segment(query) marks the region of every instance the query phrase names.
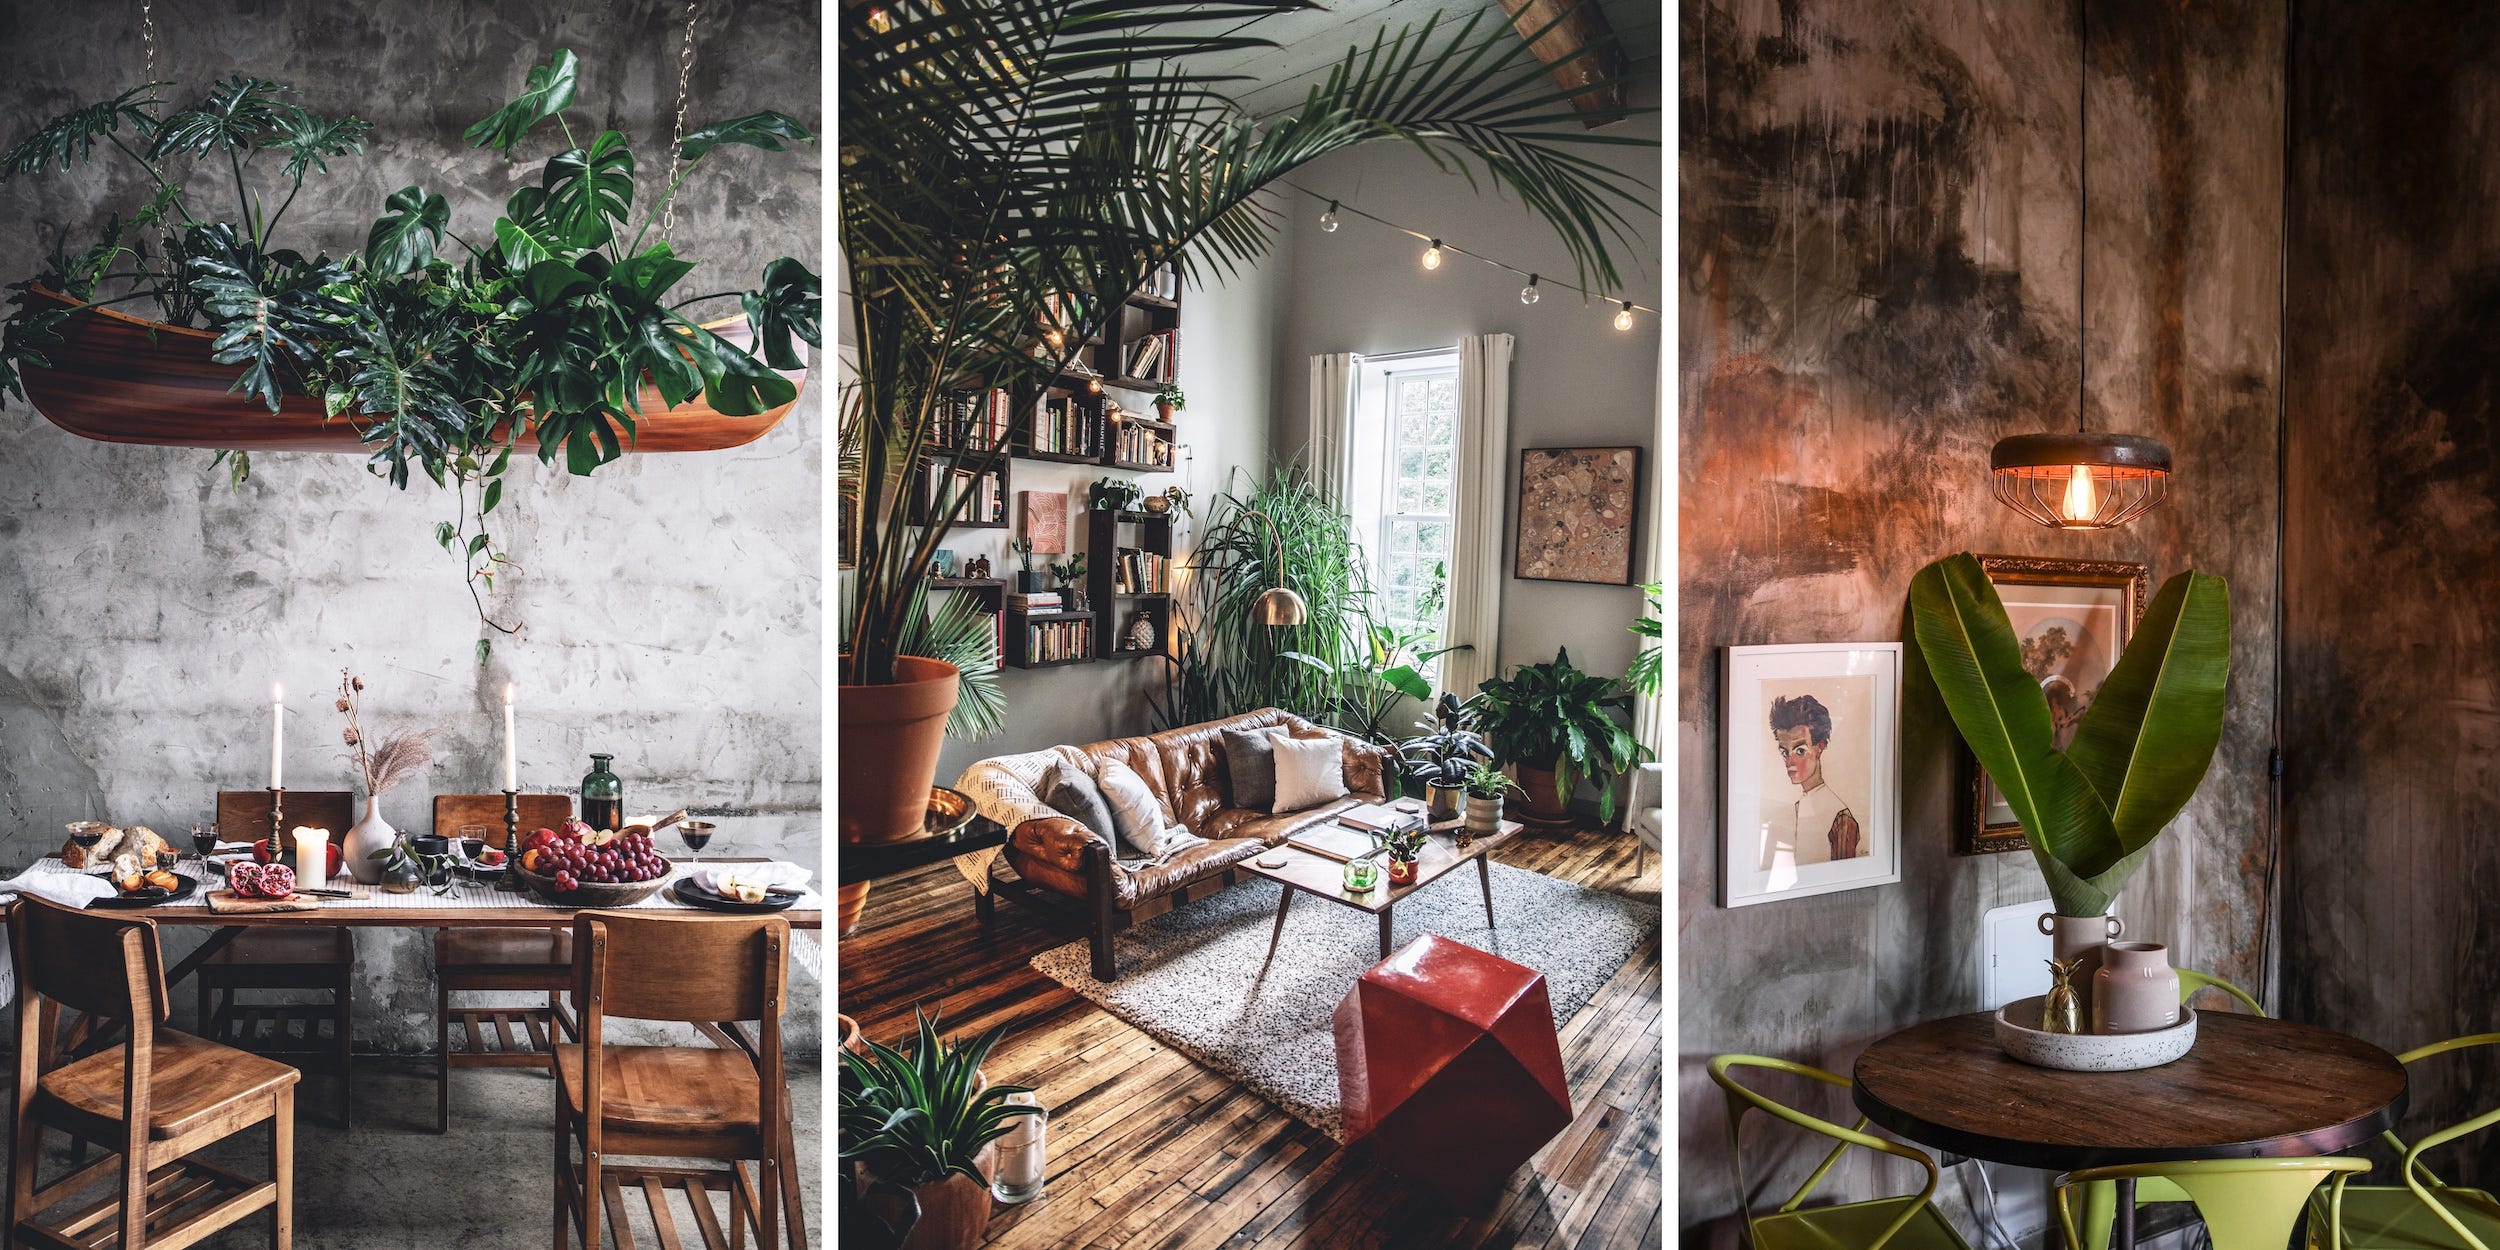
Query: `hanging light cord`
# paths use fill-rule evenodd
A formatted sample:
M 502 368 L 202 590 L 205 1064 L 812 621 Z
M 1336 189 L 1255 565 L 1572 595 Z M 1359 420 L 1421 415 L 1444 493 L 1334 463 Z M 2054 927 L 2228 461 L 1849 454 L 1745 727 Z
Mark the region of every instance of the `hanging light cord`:
M 698 8 L 697 0 L 689 0 L 685 12 L 685 27 L 680 51 L 676 109 L 666 190 L 667 202 L 663 210 L 662 237 L 664 242 L 671 237 L 676 204 L 674 188 L 679 169 L 689 91 L 691 69 L 694 58 L 694 37 Z
M 1290 180 L 1282 180 L 1284 186 L 1322 203 L 1329 204 L 1339 213 L 1355 215 L 1435 246 L 1442 252 L 1460 255 L 1525 278 L 1536 278 L 1542 286 L 1541 274 L 1451 244 L 1434 235 L 1405 226 L 1346 203 L 1341 198 L 1321 194 Z M 1554 285 L 1609 303 L 1615 303 L 1634 310 L 1656 314 L 1661 309 L 1592 291 L 1573 283 L 1555 280 Z
M 2089 27 L 2089 0 L 2078 2 L 2079 20 L 2078 141 L 2079 238 L 2078 243 L 2078 377 L 2077 434 L 2086 433 L 2089 355 L 2088 321 L 2089 159 L 2088 137 Z

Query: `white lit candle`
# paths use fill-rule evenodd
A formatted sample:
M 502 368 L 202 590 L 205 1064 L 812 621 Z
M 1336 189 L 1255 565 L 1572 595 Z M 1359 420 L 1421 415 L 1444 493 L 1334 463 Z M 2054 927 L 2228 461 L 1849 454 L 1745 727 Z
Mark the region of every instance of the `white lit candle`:
M 272 739 L 269 787 L 274 790 L 283 787 L 283 721 L 284 713 L 282 684 L 273 684 L 273 710 Z
M 327 850 L 330 834 L 328 830 L 298 826 L 293 831 L 297 861 L 296 875 L 299 889 L 320 889 L 326 887 Z
M 1040 1194 L 1046 1175 L 1046 1112 L 1011 1118 L 1008 1132 L 998 1139 L 992 1188 L 993 1197 L 1005 1202 L 1022 1203 Z M 1028 1092 L 1009 1096 L 1007 1102 L 1012 1105 L 1038 1106 L 1038 1095 Z
M 514 685 L 508 681 L 503 698 L 505 750 L 504 761 L 505 789 L 509 791 L 517 791 L 517 757 L 514 730 Z

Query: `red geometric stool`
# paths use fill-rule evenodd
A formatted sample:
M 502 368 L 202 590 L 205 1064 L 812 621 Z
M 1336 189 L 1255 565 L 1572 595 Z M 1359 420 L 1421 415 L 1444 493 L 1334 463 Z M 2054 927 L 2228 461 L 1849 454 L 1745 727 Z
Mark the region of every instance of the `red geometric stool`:
M 1393 1170 L 1423 1181 L 1465 1209 L 1481 1209 L 1497 1198 L 1511 1173 L 1571 1123 L 1573 1115 L 1546 986 L 1541 973 L 1456 942 L 1427 933 L 1364 973 L 1333 1012 L 1346 1142 L 1369 1139 L 1376 1159 Z

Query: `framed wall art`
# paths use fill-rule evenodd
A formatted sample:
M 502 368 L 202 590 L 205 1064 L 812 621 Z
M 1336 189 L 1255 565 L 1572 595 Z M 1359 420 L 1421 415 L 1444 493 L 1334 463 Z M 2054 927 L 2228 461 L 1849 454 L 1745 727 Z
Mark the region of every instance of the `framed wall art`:
M 1522 449 L 1516 522 L 1514 576 L 1523 579 L 1631 585 L 1638 524 L 1640 447 Z
M 1895 883 L 1901 874 L 1899 739 L 1902 644 L 1843 643 L 1729 647 L 1724 656 L 1722 906 L 1734 907 Z
M 1996 588 L 2022 645 L 2026 669 L 2040 682 L 2052 715 L 2055 746 L 2062 750 L 2071 742 L 2077 725 L 2130 638 L 2149 596 L 2149 567 L 2143 563 L 1980 554 L 1978 560 Z M 1955 850 L 1961 854 L 1985 854 L 2026 849 L 2026 841 L 2010 807 L 1966 747 L 1961 747 L 1959 770 L 1964 801 Z

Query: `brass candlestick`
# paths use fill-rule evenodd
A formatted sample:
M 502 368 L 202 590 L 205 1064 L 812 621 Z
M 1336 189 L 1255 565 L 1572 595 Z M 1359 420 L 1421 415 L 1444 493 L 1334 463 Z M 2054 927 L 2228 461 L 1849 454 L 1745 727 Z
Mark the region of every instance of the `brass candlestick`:
M 284 788 L 272 785 L 269 789 L 271 808 L 268 842 L 271 862 L 293 865 L 293 850 L 286 835 L 283 804 Z
M 505 798 L 504 822 L 506 827 L 506 836 L 503 849 L 506 857 L 503 874 L 497 886 L 499 891 L 518 892 L 524 888 L 518 878 L 518 866 L 521 853 L 519 825 L 518 794 L 517 789 L 505 789 L 503 793 Z

